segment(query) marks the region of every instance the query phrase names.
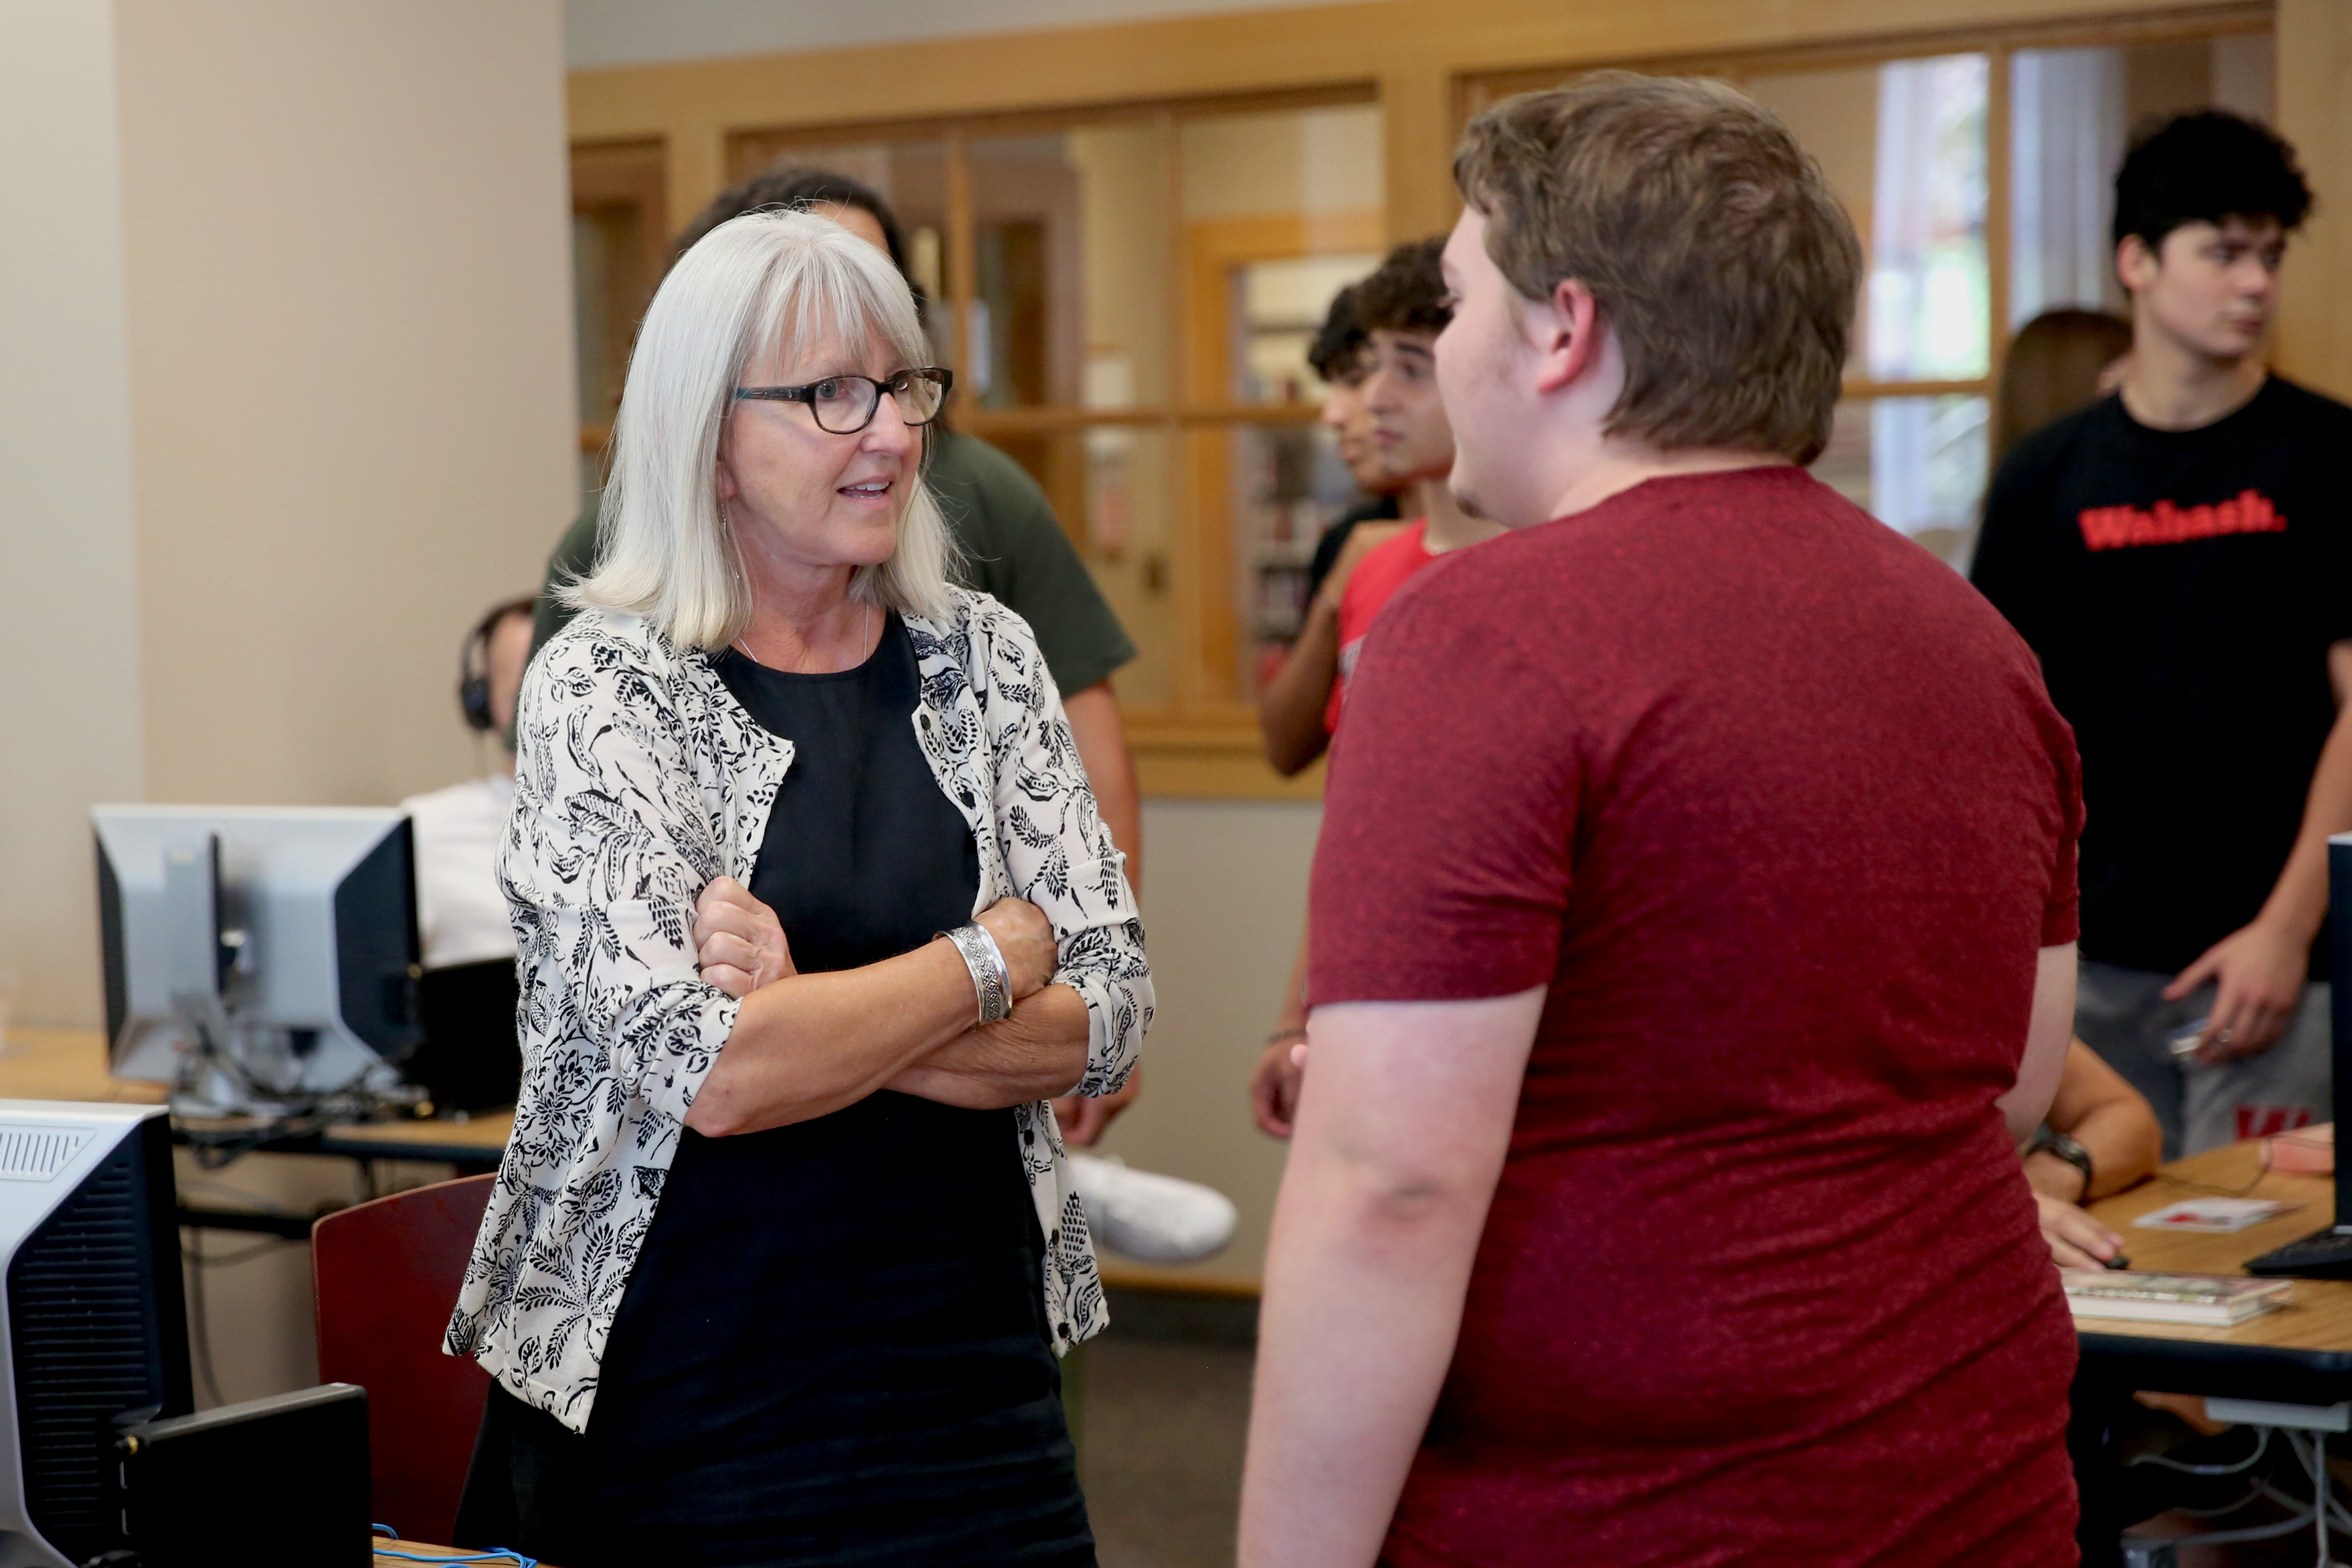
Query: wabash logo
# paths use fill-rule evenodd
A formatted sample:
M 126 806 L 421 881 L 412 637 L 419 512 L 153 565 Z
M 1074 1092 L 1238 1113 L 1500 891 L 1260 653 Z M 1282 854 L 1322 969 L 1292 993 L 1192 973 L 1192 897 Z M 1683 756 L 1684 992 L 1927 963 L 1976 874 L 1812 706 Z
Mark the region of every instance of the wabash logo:
M 2084 509 L 2078 517 L 2086 547 L 2094 551 L 2171 543 L 2231 535 L 2286 531 L 2287 521 L 2268 498 L 2249 488 L 2229 501 L 2183 508 L 2161 500 L 2147 511 L 2128 506 Z

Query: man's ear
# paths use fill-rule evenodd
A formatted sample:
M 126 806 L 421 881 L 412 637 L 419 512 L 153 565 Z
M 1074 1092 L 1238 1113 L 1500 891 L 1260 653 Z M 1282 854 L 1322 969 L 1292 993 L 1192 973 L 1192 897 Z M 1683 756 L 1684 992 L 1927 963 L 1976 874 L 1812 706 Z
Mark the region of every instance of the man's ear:
M 2117 279 L 2127 292 L 2135 293 L 2152 285 L 2160 266 L 2160 257 L 2139 235 L 2126 235 L 2117 243 L 2115 264 Z
M 1575 279 L 1564 279 L 1556 285 L 1549 299 L 1523 305 L 1523 321 L 1537 359 L 1537 389 L 1548 395 L 1566 388 L 1598 363 L 1601 318 L 1598 304 L 1589 289 Z

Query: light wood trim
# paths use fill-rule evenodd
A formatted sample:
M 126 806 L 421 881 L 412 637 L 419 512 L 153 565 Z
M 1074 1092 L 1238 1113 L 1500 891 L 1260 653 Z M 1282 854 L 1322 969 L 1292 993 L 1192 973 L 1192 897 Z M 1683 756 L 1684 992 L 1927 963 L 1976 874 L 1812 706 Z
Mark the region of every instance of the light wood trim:
M 974 140 L 1045 135 L 1073 129 L 1155 121 L 1169 116 L 1178 121 L 1203 116 L 1311 109 L 1374 102 L 1379 95 L 1376 85 L 1364 81 L 1342 81 L 1317 87 L 1213 94 L 1157 102 L 1123 98 L 1045 109 L 856 121 L 814 125 L 782 123 L 735 129 L 729 135 L 729 161 L 737 179 L 750 176 L 785 153 L 814 153 L 831 146 L 937 141 L 957 128 Z
M 666 184 L 668 200 L 668 233 L 673 236 L 684 230 L 727 185 L 724 132 L 718 121 L 688 112 L 663 127 L 666 148 Z
M 2149 45 L 2262 31 L 2273 26 L 2274 0 L 2244 0 L 2239 3 L 2134 7 L 2137 14 L 2097 16 L 2088 7 L 2070 7 L 2075 14 L 2001 22 L 1991 18 L 1954 26 L 1948 7 L 1926 26 L 1856 30 L 1853 37 L 1725 50 L 1674 46 L 1655 56 L 1604 62 L 1644 72 L 1711 76 L 1740 83 L 1759 74 L 1868 67 L 1898 58 L 1996 50 Z M 1515 93 L 1554 85 L 1568 73 L 1601 62 L 1586 59 L 1508 68 L 1467 75 L 1457 95 L 1457 127 L 1484 107 Z
M 2306 227 L 2288 247 L 2279 313 L 2273 335 L 2276 362 L 2282 373 L 2338 398 L 2352 398 L 2352 311 L 2347 311 L 2341 281 L 2352 268 L 2352 117 L 2346 110 L 2347 84 L 2352 84 L 2352 6 L 2341 0 L 2279 0 L 2276 42 L 2276 124 L 2296 148 L 2318 204 Z
M 1078 406 L 969 409 L 958 417 L 957 426 L 984 437 L 996 433 L 1018 435 L 1056 432 L 1098 426 L 1161 426 L 1171 430 L 1238 425 L 1286 426 L 1314 423 L 1320 416 L 1320 405 L 1305 403 L 1258 404 L 1214 404 L 1173 407 L 1155 406 L 1118 409 L 1093 409 Z
M 1990 377 L 1934 381 L 1885 381 L 1856 377 L 1848 379 L 1842 384 L 1841 397 L 1846 400 L 1867 400 L 1898 397 L 1967 395 L 1990 396 L 1995 383 Z
M 1192 398 L 1204 402 L 1229 397 L 1232 380 L 1231 270 L 1245 263 L 1346 251 L 1377 252 L 1384 248 L 1385 225 L 1380 213 L 1355 209 L 1319 213 L 1288 213 L 1202 220 L 1188 225 L 1182 278 L 1188 353 L 1183 387 Z M 1192 677 L 1176 687 L 1180 700 L 1192 704 L 1233 699 L 1243 642 L 1234 594 L 1237 572 L 1230 503 L 1232 468 L 1223 433 L 1179 417 L 1188 426 L 1185 470 L 1192 504 L 1187 510 L 1190 537 L 1177 554 L 1176 584 L 1193 591 L 1178 598 L 1179 623 L 1189 634 L 1179 667 Z
M 2221 1236 L 2133 1229 L 2131 1220 L 2176 1201 L 2205 1194 L 2200 1188 L 2158 1178 L 2090 1205 L 2090 1215 L 2125 1237 L 2125 1251 L 2137 1271 L 2241 1275 L 2243 1261 L 2329 1226 L 2333 1221 L 2333 1177 L 2265 1174 L 2244 1195 L 2275 1199 L 2292 1205 L 2288 1212 L 2237 1234 Z M 2077 1320 L 2081 1331 L 2146 1338 L 2324 1350 L 2352 1350 L 2352 1282 L 2296 1280 L 2290 1305 L 2228 1329 L 2116 1320 Z M 2261 1142 L 2250 1140 L 2167 1164 L 2163 1173 L 2236 1194 L 2261 1173 Z
M 1389 80 L 1394 75 L 1435 69 L 1453 77 L 1543 63 L 1549 68 L 1953 35 L 1949 0 L 1810 0 L 1803 5 L 1727 5 L 1721 0 L 1647 0 L 1642 5 L 1560 5 L 1558 0 L 1362 0 L 1354 4 L 1160 18 L 1085 26 L 581 71 L 569 76 L 570 126 L 583 139 L 657 135 L 688 122 L 740 127 L 840 126 L 887 120 L 1024 112 L 1139 101 L 1162 103 L 1256 91 L 1307 90 Z M 2188 27 L 2260 26 L 2255 8 L 2123 0 L 1974 0 L 1967 37 L 1981 42 L 2017 28 L 2067 41 L 2116 22 L 2150 37 L 2177 17 Z
M 959 405 L 971 397 L 971 344 L 972 304 L 976 292 L 976 252 L 974 205 L 966 137 L 960 130 L 950 128 L 943 136 L 946 205 L 948 286 L 950 321 L 950 342 L 959 385 L 954 394 Z
M 1257 1301 L 1261 1293 L 1260 1283 L 1254 1278 L 1126 1262 L 1098 1256 L 1098 1268 L 1104 1287 L 1160 1294 L 1237 1300 Z
M 1433 62 L 1392 70 L 1381 79 L 1381 98 L 1383 123 L 1386 237 L 1393 245 L 1451 231 L 1462 207 L 1453 184 L 1450 159 L 1444 152 L 1458 137 L 1454 122 L 1454 83 L 1441 65 Z
M 1321 764 L 1287 780 L 1276 773 L 1261 754 L 1247 754 L 1221 748 L 1199 750 L 1130 741 L 1141 794 L 1151 799 L 1234 799 L 1320 801 L 1324 783 Z
M 1986 199 L 1985 239 L 1988 270 L 1988 370 L 1996 386 L 2009 345 L 2011 289 L 2012 152 L 2014 145 L 2011 93 L 2011 50 L 2002 46 L 1987 50 L 1987 91 L 1985 122 Z

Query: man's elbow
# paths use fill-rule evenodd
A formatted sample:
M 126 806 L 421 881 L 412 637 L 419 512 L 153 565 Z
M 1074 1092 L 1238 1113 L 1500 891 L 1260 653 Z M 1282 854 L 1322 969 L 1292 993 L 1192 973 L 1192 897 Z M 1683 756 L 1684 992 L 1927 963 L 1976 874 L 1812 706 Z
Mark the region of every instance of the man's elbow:
M 1495 1172 L 1433 1161 L 1373 1160 L 1344 1163 L 1339 1173 L 1339 1204 L 1351 1226 L 1369 1237 L 1400 1239 L 1454 1228 L 1464 1223 L 1480 1226 L 1492 1193 Z

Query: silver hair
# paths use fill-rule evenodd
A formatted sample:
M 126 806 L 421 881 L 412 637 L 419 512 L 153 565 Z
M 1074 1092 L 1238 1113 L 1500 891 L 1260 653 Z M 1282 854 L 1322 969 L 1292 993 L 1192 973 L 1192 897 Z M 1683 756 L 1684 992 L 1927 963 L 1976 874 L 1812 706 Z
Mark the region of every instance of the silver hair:
M 680 647 L 721 649 L 742 634 L 752 613 L 748 577 L 715 485 L 719 445 L 743 370 L 761 348 L 833 342 L 854 345 L 879 340 L 904 366 L 922 365 L 929 353 L 908 286 L 884 255 L 838 225 L 803 210 L 744 214 L 714 228 L 679 258 L 658 289 L 640 326 L 614 430 L 612 470 L 600 507 L 600 546 L 592 573 L 557 591 L 566 604 L 641 616 Z M 879 607 L 936 616 L 947 609 L 954 547 L 929 485 L 918 482 L 899 512 L 896 548 L 886 561 L 855 569 L 850 594 Z

